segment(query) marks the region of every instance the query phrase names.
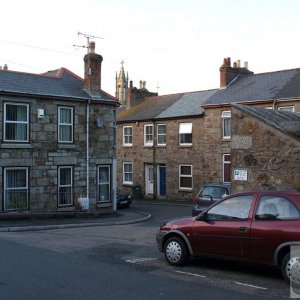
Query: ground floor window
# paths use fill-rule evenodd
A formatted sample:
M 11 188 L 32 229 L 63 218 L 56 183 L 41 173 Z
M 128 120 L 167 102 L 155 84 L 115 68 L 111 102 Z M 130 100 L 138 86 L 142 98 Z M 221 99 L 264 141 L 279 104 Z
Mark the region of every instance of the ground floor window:
M 193 185 L 192 165 L 179 165 L 179 188 L 182 189 L 192 189 Z
M 28 209 L 28 202 L 29 192 L 28 181 L 29 183 L 28 176 L 28 168 L 20 167 L 18 168 L 4 168 L 4 210 L 9 210 Z
M 231 155 L 229 154 L 223 154 L 223 182 L 226 183 L 230 183 L 231 181 Z
M 71 166 L 61 166 L 59 167 L 58 168 L 58 206 L 69 206 L 73 205 L 73 167 Z
M 111 201 L 111 166 L 109 165 L 102 165 L 98 167 L 98 201 L 101 202 L 107 202 Z
M 130 162 L 123 162 L 123 184 L 133 184 L 133 164 Z

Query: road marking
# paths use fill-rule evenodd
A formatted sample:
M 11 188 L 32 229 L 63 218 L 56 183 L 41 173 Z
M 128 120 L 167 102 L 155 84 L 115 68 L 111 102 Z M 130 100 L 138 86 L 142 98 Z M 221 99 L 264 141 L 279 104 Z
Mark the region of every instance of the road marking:
M 188 275 L 198 277 L 205 278 L 206 276 L 194 273 L 185 272 L 181 271 L 174 271 L 177 273 Z
M 141 263 L 155 260 L 158 258 L 136 258 L 134 259 L 127 259 L 126 262 L 131 263 Z
M 249 287 L 259 289 L 267 290 L 267 288 L 254 285 L 243 283 L 239 282 L 235 282 L 235 284 Z

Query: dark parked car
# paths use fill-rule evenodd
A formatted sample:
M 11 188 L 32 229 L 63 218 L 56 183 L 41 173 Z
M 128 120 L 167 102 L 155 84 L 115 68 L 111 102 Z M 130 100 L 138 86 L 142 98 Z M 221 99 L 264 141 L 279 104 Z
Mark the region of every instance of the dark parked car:
M 221 200 L 221 199 L 230 194 L 230 186 L 228 185 L 214 184 L 206 184 L 201 188 L 199 192 L 195 197 L 193 201 L 194 203 L 192 210 L 192 216 L 195 216 L 217 201 Z
M 205 255 L 264 264 L 274 265 L 280 268 L 285 279 L 300 283 L 300 193 L 266 191 L 264 192 L 248 192 L 233 194 L 219 201 L 195 217 L 173 220 L 161 226 L 156 238 L 159 249 L 164 255 L 170 265 L 182 265 L 189 256 Z
M 128 208 L 131 204 L 132 200 L 132 196 L 131 195 L 121 191 L 122 190 L 117 190 L 117 208 Z

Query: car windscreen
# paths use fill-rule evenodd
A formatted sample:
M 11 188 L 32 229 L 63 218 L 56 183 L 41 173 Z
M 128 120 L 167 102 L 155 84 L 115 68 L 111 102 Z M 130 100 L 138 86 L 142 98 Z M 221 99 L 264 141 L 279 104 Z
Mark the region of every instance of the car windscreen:
M 214 198 L 216 198 L 220 199 L 226 195 L 230 194 L 229 193 L 228 189 L 225 187 L 209 186 L 205 186 L 207 187 L 204 187 L 199 196 L 206 196 L 208 195 Z

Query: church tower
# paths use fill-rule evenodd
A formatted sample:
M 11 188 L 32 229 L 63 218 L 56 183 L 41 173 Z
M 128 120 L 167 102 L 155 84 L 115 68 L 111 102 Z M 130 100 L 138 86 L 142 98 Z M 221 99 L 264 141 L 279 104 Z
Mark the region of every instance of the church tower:
M 127 71 L 127 76 L 125 76 L 124 65 L 123 67 L 124 62 L 122 59 L 121 64 L 121 68 L 118 76 L 117 71 L 116 74 L 116 90 L 115 97 L 118 99 L 122 106 L 126 106 L 128 98 L 127 94 L 128 90 L 128 80 L 129 82 L 128 73 Z

